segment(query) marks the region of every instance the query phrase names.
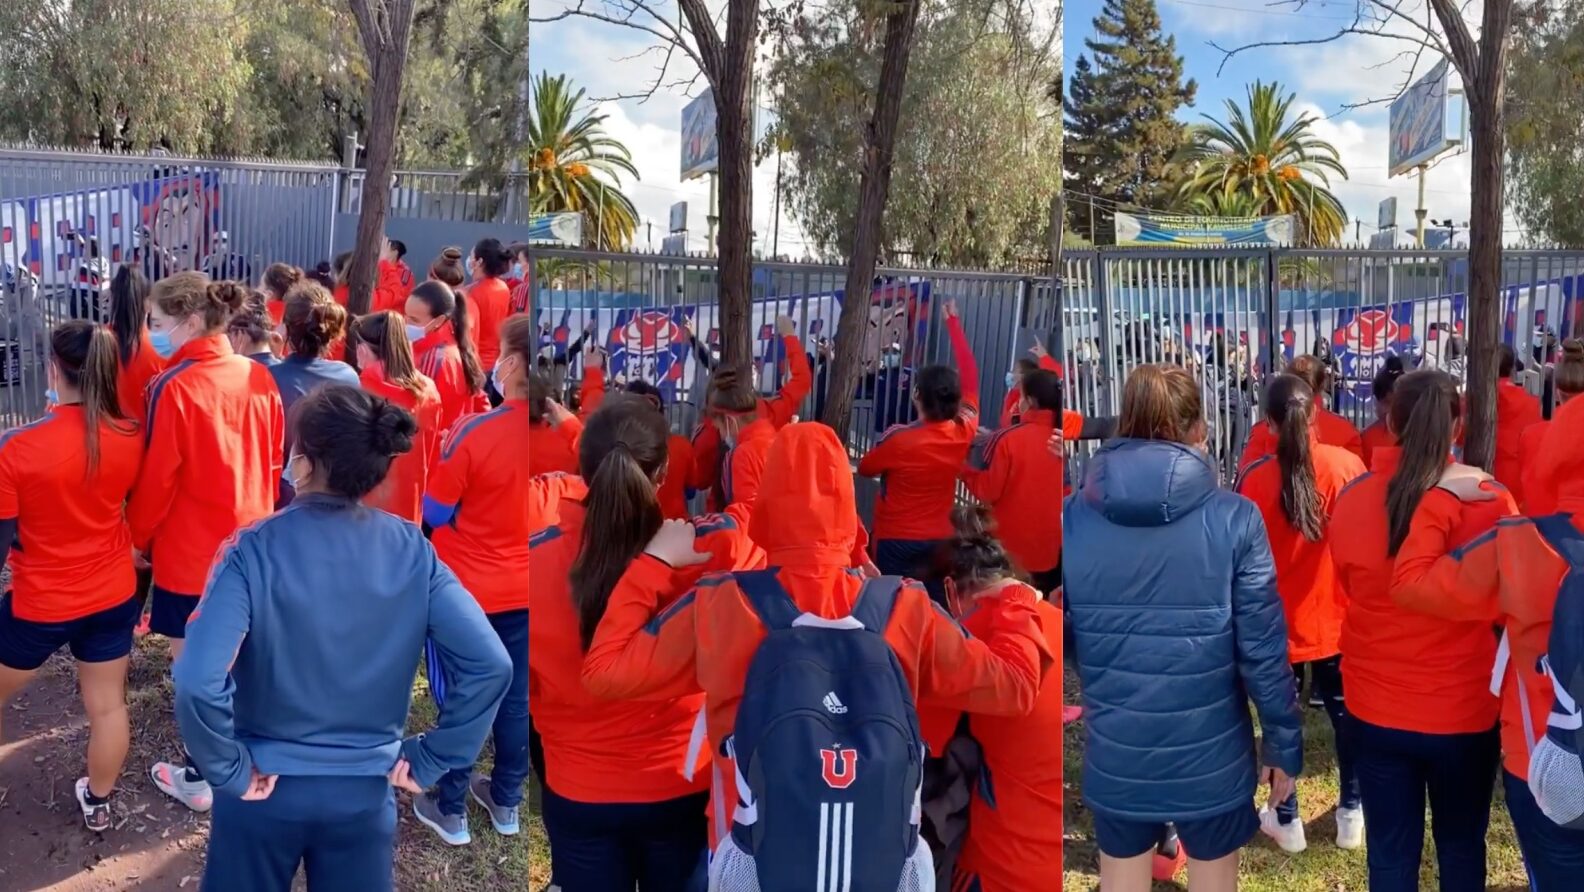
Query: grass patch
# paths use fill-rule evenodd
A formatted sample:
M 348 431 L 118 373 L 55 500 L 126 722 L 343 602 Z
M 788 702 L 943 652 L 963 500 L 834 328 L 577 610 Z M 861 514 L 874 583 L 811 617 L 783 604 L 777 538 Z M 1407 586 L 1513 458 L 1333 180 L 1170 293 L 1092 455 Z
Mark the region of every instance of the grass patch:
M 1366 892 L 1368 885 L 1365 851 L 1342 851 L 1335 846 L 1334 811 L 1339 799 L 1332 730 L 1323 710 L 1305 708 L 1305 775 L 1299 779 L 1300 809 L 1310 847 L 1302 855 L 1287 855 L 1261 834 L 1241 852 L 1240 892 Z M 1084 730 L 1081 722 L 1067 727 L 1064 734 L 1064 892 L 1092 892 L 1099 888 L 1099 854 L 1093 840 L 1091 818 L 1080 797 Z M 1493 892 L 1525 892 L 1529 886 L 1498 782 L 1487 840 L 1487 889 Z M 1434 847 L 1427 831 L 1419 888 L 1438 889 Z M 1155 892 L 1169 892 L 1186 889 L 1186 872 L 1180 872 L 1173 883 L 1155 883 Z M 1078 702 L 1076 678 L 1069 672 L 1065 679 L 1068 702 Z

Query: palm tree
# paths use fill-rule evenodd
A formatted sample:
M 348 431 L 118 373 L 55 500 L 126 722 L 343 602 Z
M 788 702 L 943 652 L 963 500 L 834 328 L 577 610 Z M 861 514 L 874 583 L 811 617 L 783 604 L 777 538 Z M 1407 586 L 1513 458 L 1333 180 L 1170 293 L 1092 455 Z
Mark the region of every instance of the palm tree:
M 1180 157 L 1189 172 L 1178 188 L 1178 201 L 1189 210 L 1235 207 L 1255 216 L 1292 214 L 1297 219 L 1299 243 L 1306 246 L 1334 246 L 1341 242 L 1346 223 L 1346 212 L 1330 188 L 1330 174 L 1348 178 L 1335 147 L 1311 133 L 1317 118 L 1307 114 L 1288 119 L 1297 94 L 1282 94 L 1279 84 L 1257 82 L 1248 88 L 1247 111 L 1231 100 L 1226 101 L 1227 123 L 1205 115 L 1207 123 L 1193 126 Z
M 579 108 L 586 91 L 573 87 L 566 75 L 552 77 L 543 72 L 533 83 L 533 106 L 527 123 L 526 142 L 529 211 L 534 213 L 577 212 L 585 216 L 585 242 L 608 249 L 621 249 L 632 243 L 639 218 L 632 202 L 619 188 L 621 174 L 639 178 L 627 147 L 604 132 L 605 115 Z

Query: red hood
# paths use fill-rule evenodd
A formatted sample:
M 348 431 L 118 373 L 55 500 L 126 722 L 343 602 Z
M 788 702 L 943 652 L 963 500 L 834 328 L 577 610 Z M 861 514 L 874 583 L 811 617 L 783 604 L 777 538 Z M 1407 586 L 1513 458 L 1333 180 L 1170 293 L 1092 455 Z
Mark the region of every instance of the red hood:
M 804 568 L 812 566 L 845 567 L 850 564 L 857 528 L 853 480 L 848 455 L 831 428 L 814 422 L 793 424 L 778 432 L 767 457 L 764 475 L 753 508 L 749 534 L 767 552 L 770 565 Z

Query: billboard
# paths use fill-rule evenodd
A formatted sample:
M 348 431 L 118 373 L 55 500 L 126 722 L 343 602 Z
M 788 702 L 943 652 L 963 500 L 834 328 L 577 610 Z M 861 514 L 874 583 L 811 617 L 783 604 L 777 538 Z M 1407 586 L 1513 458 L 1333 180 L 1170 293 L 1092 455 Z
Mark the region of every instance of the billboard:
M 1393 196 L 1385 199 L 1380 202 L 1378 210 L 1377 227 L 1382 230 L 1395 228 L 1397 224 L 1398 204 L 1397 198 Z
M 718 165 L 717 116 L 712 91 L 706 89 L 701 95 L 687 104 L 682 111 L 681 130 L 681 154 L 680 177 L 684 181 L 717 171 Z
M 555 243 L 578 247 L 582 242 L 582 214 L 574 212 L 533 215 L 528 216 L 528 227 L 527 240 L 531 243 Z
M 1296 222 L 1291 215 L 1262 218 L 1213 218 L 1189 216 L 1144 215 L 1118 212 L 1115 216 L 1116 244 L 1120 246 L 1227 246 L 1250 247 L 1291 245 Z
M 1389 176 L 1397 176 L 1428 163 L 1444 152 L 1458 144 L 1460 133 L 1448 127 L 1450 66 L 1444 59 L 1391 103 L 1389 113 Z
M 669 211 L 669 232 L 673 234 L 686 231 L 688 227 L 688 205 L 686 201 L 673 203 Z

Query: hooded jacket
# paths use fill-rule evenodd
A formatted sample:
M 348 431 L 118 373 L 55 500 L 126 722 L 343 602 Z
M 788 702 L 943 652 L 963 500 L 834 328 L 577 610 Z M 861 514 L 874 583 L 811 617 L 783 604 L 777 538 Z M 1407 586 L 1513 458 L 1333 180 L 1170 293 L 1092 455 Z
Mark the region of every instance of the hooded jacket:
M 1530 753 L 1545 732 L 1554 694 L 1550 678 L 1536 668 L 1548 648 L 1558 589 L 1571 566 L 1543 537 L 1533 517 L 1510 517 L 1458 548 L 1432 514 L 1420 508 L 1409 538 L 1397 557 L 1393 596 L 1423 604 L 1463 604 L 1473 611 L 1493 614 L 1504 627 L 1503 644 L 1497 649 L 1491 678 L 1500 682 L 1503 766 L 1517 777 L 1527 779 Z M 1577 528 L 1584 529 L 1584 451 L 1576 446 L 1584 435 L 1584 403 L 1571 401 L 1557 410 L 1552 422 L 1555 436 L 1549 437 L 1539 457 L 1547 480 L 1555 482 L 1557 515 Z
M 1278 590 L 1282 598 L 1289 643 L 1289 661 L 1295 664 L 1328 658 L 1339 653 L 1340 632 L 1347 606 L 1347 594 L 1336 574 L 1330 548 L 1330 518 L 1337 496 L 1353 480 L 1366 472 L 1358 457 L 1344 449 L 1313 441 L 1310 445 L 1311 468 L 1321 505 L 1321 538 L 1311 543 L 1288 519 L 1282 505 L 1283 474 L 1276 456 L 1263 457 L 1250 466 L 1238 481 L 1237 491 L 1254 502 L 1262 514 L 1277 572 Z
M 1363 437 L 1353 424 L 1341 416 L 1323 407 L 1316 407 L 1315 426 L 1319 442 L 1327 445 L 1340 447 L 1362 458 L 1364 453 Z M 1256 424 L 1239 460 L 1240 473 L 1261 458 L 1275 454 L 1277 438 L 1267 424 Z
M 441 431 L 449 431 L 462 416 L 487 410 L 489 406 L 482 390 L 472 390 L 468 386 L 460 352 L 452 327 L 448 321 L 412 345 L 418 370 L 434 382 L 442 403 Z
M 213 335 L 184 342 L 149 389 L 145 458 L 126 510 L 134 547 L 152 551 L 153 583 L 168 592 L 195 597 L 200 595 L 223 542 L 236 530 L 265 517 L 275 509 L 284 463 L 285 424 L 281 396 L 267 367 L 235 354 L 224 335 Z
M 1065 529 L 1064 590 L 1085 707 L 1086 738 L 1082 782 L 1083 798 L 1094 810 L 1124 819 L 1149 822 L 1206 818 L 1248 805 L 1256 790 L 1257 768 L 1249 703 L 1252 699 L 1262 729 L 1260 761 L 1297 777 L 1302 765 L 1301 723 L 1273 560 L 1261 516 L 1253 502 L 1217 487 L 1217 474 L 1203 453 L 1177 443 L 1117 438 L 1104 445 L 1089 463 L 1081 488 L 1067 499 L 1063 515 Z
M 1338 497 L 1330 525 L 1332 556 L 1350 598 L 1340 641 L 1347 708 L 1354 717 L 1380 727 L 1429 734 L 1466 734 L 1489 730 L 1496 721 L 1497 702 L 1488 689 L 1496 642 L 1490 627 L 1495 618 L 1494 603 L 1428 605 L 1403 599 L 1393 581 L 1394 558 L 1389 554 L 1388 486 L 1400 463 L 1400 447 L 1377 447 L 1370 472 L 1359 478 Z M 1486 531 L 1508 508 L 1495 502 L 1461 504 L 1446 492 L 1434 490 L 1425 495 L 1415 516 L 1434 523 L 1441 546 L 1459 546 Z M 1417 532 L 1411 531 L 1397 557 L 1414 552 L 1427 534 L 1423 523 Z
M 597 696 L 613 699 L 671 697 L 704 691 L 707 735 L 715 756 L 713 839 L 723 838 L 736 800 L 729 780 L 735 770 L 723 747 L 732 733 L 748 667 L 766 632 L 731 575 L 707 576 L 679 598 L 678 574 L 666 564 L 646 554 L 631 564 L 614 591 L 583 665 L 583 684 Z M 788 426 L 775 441 L 768 461 L 781 472 L 766 477 L 759 491 L 748 528 L 751 539 L 765 547 L 768 565 L 801 610 L 830 620 L 849 616 L 864 582 L 862 576 L 848 567 L 858 531 L 852 478 L 843 447 L 832 430 L 815 422 Z M 917 697 L 938 706 L 996 714 L 1027 714 L 1033 707 L 1041 678 L 1050 661 L 1031 594 L 1012 594 L 983 638 L 971 638 L 932 601 L 920 585 L 903 587 L 884 633 Z
M 800 341 L 794 335 L 783 338 L 788 363 L 788 377 L 776 395 L 757 401 L 757 415 L 760 420 L 768 420 L 776 431 L 786 426 L 812 388 L 812 373 Z M 718 502 L 713 491 L 720 478 L 724 465 L 729 464 L 729 455 L 723 459 L 721 437 L 715 425 L 706 420 L 696 430 L 692 439 L 692 469 L 686 485 L 694 491 L 711 491 L 711 510 L 720 510 L 731 502 Z

